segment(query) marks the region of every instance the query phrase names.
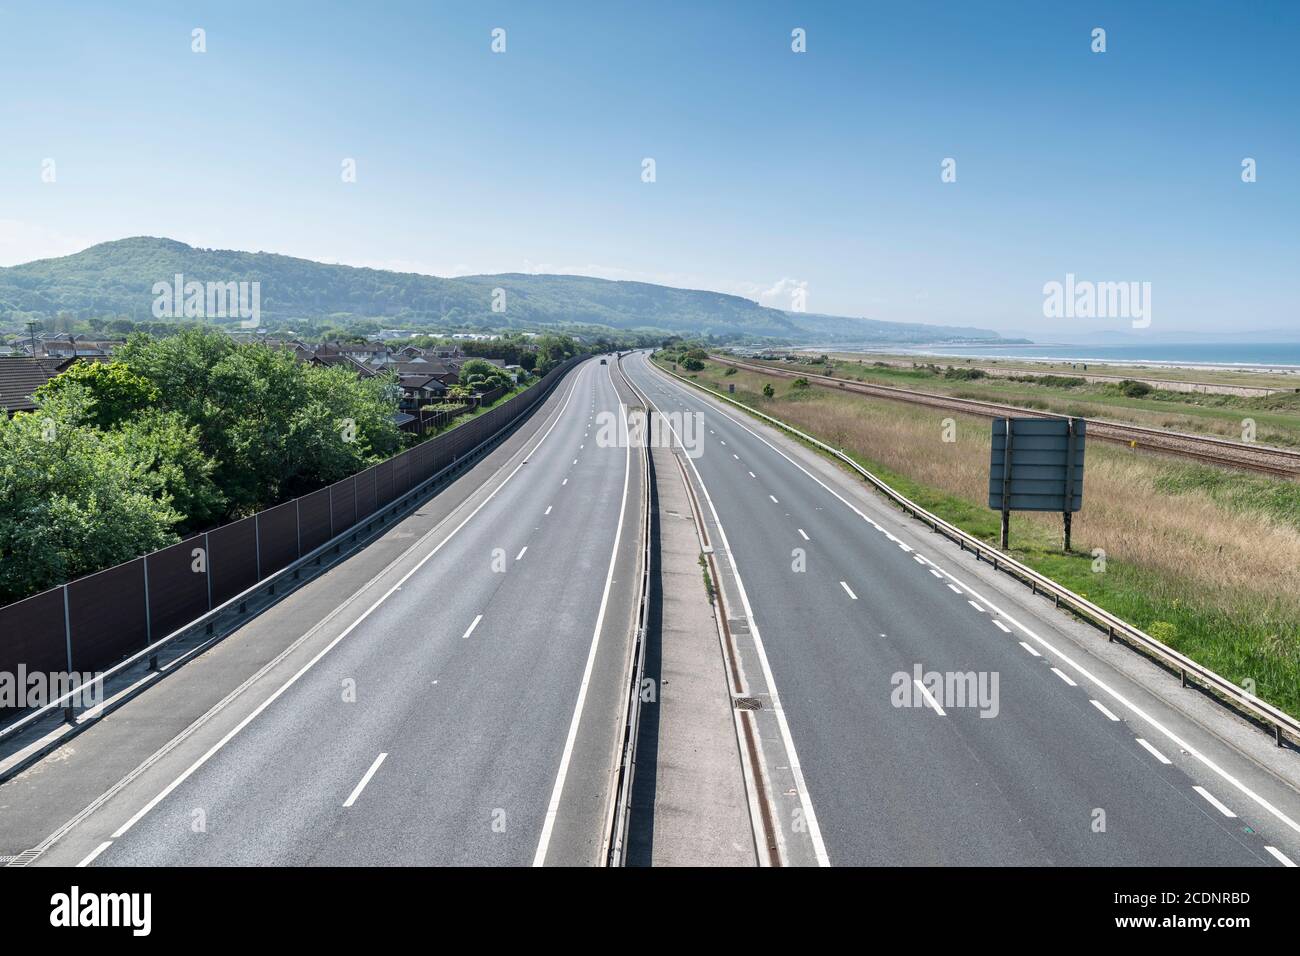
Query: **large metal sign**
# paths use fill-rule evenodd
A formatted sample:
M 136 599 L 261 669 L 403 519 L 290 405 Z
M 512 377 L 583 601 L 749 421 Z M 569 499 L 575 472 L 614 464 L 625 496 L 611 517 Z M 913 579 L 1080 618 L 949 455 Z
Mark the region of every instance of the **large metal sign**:
M 1065 550 L 1070 549 L 1070 515 L 1082 507 L 1086 423 L 1084 419 L 1002 418 L 993 420 L 989 494 L 989 507 L 1002 513 L 1002 548 L 1007 546 L 1010 511 L 1058 511 L 1063 514 L 1065 525 Z

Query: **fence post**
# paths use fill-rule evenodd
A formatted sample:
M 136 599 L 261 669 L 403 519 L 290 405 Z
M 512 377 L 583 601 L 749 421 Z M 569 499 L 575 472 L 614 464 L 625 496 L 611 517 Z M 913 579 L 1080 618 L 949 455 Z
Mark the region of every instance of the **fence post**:
M 68 589 L 66 584 L 62 587 L 63 593 L 64 614 L 65 620 L 65 640 L 67 663 L 67 672 L 70 678 L 74 674 L 70 622 L 70 613 Z M 75 721 L 75 715 L 71 698 L 64 706 L 64 721 L 70 724 Z
M 295 498 L 295 525 L 297 544 L 297 557 L 302 558 L 301 539 L 300 504 L 301 498 Z
M 212 558 L 209 545 L 209 536 L 208 532 L 204 532 L 204 564 L 207 589 L 208 611 L 212 611 L 212 585 L 211 578 Z
M 142 559 L 144 586 L 144 599 L 146 623 L 146 645 L 152 644 L 152 632 L 149 587 L 148 562 L 147 554 Z M 157 654 L 153 653 L 149 658 L 148 671 L 158 671 Z
M 330 528 L 330 537 L 332 540 L 335 535 L 333 511 L 334 485 L 332 484 L 328 487 L 329 495 L 329 506 Z
M 253 514 L 255 533 L 255 553 L 256 577 L 258 581 L 262 580 L 260 546 L 260 522 L 258 516 L 260 512 Z

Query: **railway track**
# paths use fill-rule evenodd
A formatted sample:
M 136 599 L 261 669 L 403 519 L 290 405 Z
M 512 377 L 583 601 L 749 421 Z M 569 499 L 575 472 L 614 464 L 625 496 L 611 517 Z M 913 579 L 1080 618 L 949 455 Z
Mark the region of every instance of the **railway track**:
M 1088 418 L 1088 435 L 1094 439 L 1226 467 L 1300 481 L 1300 452 L 1269 446 L 1254 445 L 1225 439 Z M 771 366 L 745 362 L 712 354 L 709 359 L 721 364 L 782 378 L 804 378 L 818 386 L 991 418 L 1013 416 L 1020 417 L 1063 418 L 1067 416 L 1004 404 L 952 397 L 891 386 L 877 385 Z

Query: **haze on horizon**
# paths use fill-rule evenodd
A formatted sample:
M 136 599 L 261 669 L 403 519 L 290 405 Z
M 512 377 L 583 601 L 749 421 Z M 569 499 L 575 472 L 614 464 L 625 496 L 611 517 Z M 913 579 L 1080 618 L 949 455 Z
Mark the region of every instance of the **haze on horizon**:
M 274 252 L 316 260 L 445 276 L 508 272 L 569 273 L 735 293 L 781 309 L 803 288 L 807 311 L 896 321 L 970 325 L 1048 337 L 1129 328 L 1128 321 L 1043 318 L 1043 284 L 1072 274 L 1093 280 L 1152 283 L 1152 335 L 1299 327 L 1291 279 L 1300 245 L 1296 232 L 1300 7 L 1276 1 L 1242 10 L 1228 3 L 1045 9 L 1019 2 L 967 9 L 918 2 L 901 9 L 800 11 L 777 3 L 746 4 L 743 19 L 728 8 L 472 5 L 432 11 L 406 1 L 361 14 L 301 2 L 209 8 L 151 1 L 118 10 L 54 0 L 0 12 L 0 77 L 11 94 L 0 106 L 8 146 L 0 156 L 0 266 L 56 256 L 129 235 L 167 236 L 200 247 Z M 791 51 L 792 29 L 806 29 L 807 53 Z M 1093 28 L 1106 29 L 1107 51 L 1090 50 Z M 941 162 L 955 159 L 957 182 L 941 182 Z M 1241 162 L 1255 159 L 1258 181 L 1242 182 Z M 506 52 L 492 52 L 492 29 L 505 29 Z M 206 53 L 192 52 L 192 29 L 205 30 Z M 643 182 L 643 159 L 655 160 L 655 182 Z M 356 161 L 355 183 L 340 175 L 347 159 Z

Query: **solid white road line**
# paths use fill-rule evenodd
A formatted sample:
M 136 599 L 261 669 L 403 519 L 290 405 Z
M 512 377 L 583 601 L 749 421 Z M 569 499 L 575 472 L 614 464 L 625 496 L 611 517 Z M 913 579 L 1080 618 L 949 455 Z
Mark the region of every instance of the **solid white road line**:
M 101 843 L 97 848 L 76 864 L 76 868 L 87 867 L 111 845 L 113 841 L 109 840 Z
M 753 471 L 748 472 L 748 473 L 751 478 L 756 478 L 756 476 Z
M 778 499 L 774 496 L 773 495 L 769 495 L 769 497 L 773 503 L 779 503 Z
M 1038 657 L 1042 656 L 1037 650 L 1027 643 L 1023 641 L 1019 641 L 1020 645 L 1023 648 L 1033 656 Z
M 1069 686 L 1076 687 L 1077 683 L 1060 669 L 1055 667 L 1051 667 L 1051 671 Z
M 1146 750 L 1161 763 L 1167 765 L 1173 763 L 1146 740 L 1140 737 L 1135 738 L 1136 742 Z
M 1094 699 L 1090 699 L 1090 703 L 1106 716 L 1110 721 L 1118 721 L 1120 718 L 1098 701 Z
M 857 597 L 849 586 L 845 581 L 840 581 L 841 585 L 852 600 L 857 600 Z
M 482 614 L 478 614 L 474 619 L 462 636 L 462 639 L 468 639 L 480 622 L 483 616 Z
M 946 716 L 946 712 L 942 708 L 921 681 L 914 679 L 913 683 L 928 704 L 936 711 L 939 716 Z
M 1292 861 L 1277 849 L 1272 846 L 1265 846 L 1265 850 L 1282 863 L 1283 867 L 1294 868 L 1298 865 Z
M 564 478 L 562 482 L 562 486 L 567 485 L 568 477 Z
M 1193 789 L 1197 792 L 1217 809 L 1226 817 L 1233 818 L 1237 816 L 1233 811 L 1211 794 L 1203 787 L 1194 784 Z
M 1162 723 L 1145 710 L 1119 692 L 997 605 L 968 587 L 969 591 L 1021 631 L 1049 651 L 1084 679 L 1099 688 L 1173 743 L 1295 832 L 1300 834 L 1300 824 Z M 718 407 L 708 406 L 713 410 L 770 447 L 774 451 L 836 498 L 865 521 L 879 529 L 879 524 L 762 435 Z M 684 391 L 686 387 L 674 381 L 669 381 L 674 387 Z M 955 581 L 959 581 L 955 576 L 948 574 Z
M 528 546 L 524 546 L 521 550 L 517 555 L 515 560 L 517 561 L 521 560 L 524 555 L 528 549 Z
M 546 516 L 550 514 L 553 506 L 548 506 L 544 512 L 544 516 Z
M 612 585 L 623 527 L 623 516 L 626 509 L 631 471 L 631 443 L 629 439 L 626 406 L 620 403 L 620 416 L 625 449 L 625 471 L 623 491 L 607 575 L 585 667 L 556 778 L 544 820 L 541 834 L 533 861 L 533 867 L 544 865 L 580 723 L 596 657 Z
M 810 539 L 806 532 L 802 528 L 796 529 L 805 541 L 811 540 Z
M 249 714 L 112 834 L 114 840 L 121 837 L 199 769 L 250 723 L 254 720 L 361 624 L 392 595 L 396 592 L 430 560 L 496 496 L 524 466 L 557 426 L 576 391 L 578 375 L 555 419 L 529 451 L 521 459 L 519 464 L 441 541 L 343 631 L 305 664 Z
M 375 774 L 388 755 L 386 752 L 381 752 L 346 800 L 343 804 L 344 809 L 352 806 Z

